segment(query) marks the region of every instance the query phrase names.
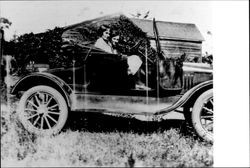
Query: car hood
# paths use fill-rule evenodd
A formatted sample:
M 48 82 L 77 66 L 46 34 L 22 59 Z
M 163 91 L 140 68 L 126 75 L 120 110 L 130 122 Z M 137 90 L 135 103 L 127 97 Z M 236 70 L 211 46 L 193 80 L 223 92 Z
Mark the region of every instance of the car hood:
M 200 72 L 213 73 L 213 66 L 209 64 L 201 63 L 196 63 L 184 62 L 183 65 L 183 71 L 186 72 Z

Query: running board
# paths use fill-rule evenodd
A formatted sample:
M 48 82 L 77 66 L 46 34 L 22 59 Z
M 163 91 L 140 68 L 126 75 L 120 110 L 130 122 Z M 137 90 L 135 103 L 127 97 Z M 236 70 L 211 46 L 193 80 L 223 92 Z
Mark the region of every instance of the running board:
M 181 96 L 175 96 L 159 98 L 153 97 L 135 96 L 131 96 L 109 95 L 103 95 L 76 93 L 72 93 L 70 97 L 72 103 L 71 108 L 72 111 L 86 111 L 90 112 L 113 113 L 128 114 L 135 115 L 133 114 L 142 115 L 153 115 L 157 112 L 167 108 L 174 104 Z

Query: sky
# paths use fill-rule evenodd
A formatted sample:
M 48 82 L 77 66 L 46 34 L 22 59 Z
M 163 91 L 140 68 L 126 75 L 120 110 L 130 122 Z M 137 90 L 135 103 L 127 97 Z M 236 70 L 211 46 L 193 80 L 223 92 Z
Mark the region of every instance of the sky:
M 156 20 L 176 22 L 187 23 L 195 23 L 205 39 L 203 46 L 204 53 L 206 51 L 212 52 L 212 35 L 207 34 L 208 31 L 212 32 L 212 18 L 211 1 L 201 1 L 203 2 L 195 1 L 34 1 L 0 1 L 0 15 L 9 19 L 12 23 L 11 27 L 6 32 L 5 36 L 6 40 L 10 40 L 14 34 L 19 35 L 32 32 L 35 33 L 43 32 L 48 29 L 52 29 L 57 26 L 59 27 L 81 22 L 85 20 L 105 15 L 119 12 L 129 16 L 138 12 L 145 13 L 150 10 L 149 19 L 156 18 Z

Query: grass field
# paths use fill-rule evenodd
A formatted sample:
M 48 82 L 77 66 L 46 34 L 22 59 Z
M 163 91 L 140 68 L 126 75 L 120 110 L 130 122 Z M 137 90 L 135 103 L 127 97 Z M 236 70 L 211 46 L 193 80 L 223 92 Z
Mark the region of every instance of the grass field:
M 99 114 L 91 114 L 87 115 L 82 113 L 78 113 L 71 115 L 63 131 L 58 135 L 50 137 L 37 137 L 25 131 L 17 118 L 15 104 L 12 103 L 9 113 L 6 105 L 2 105 L 1 112 L 1 166 L 13 166 L 24 167 L 28 166 L 37 167 L 66 167 L 102 166 L 121 167 L 140 167 L 144 166 L 157 167 L 209 167 L 213 166 L 213 145 L 194 138 L 189 134 L 185 134 L 185 125 L 183 120 L 168 120 L 160 122 L 149 122 L 103 115 Z

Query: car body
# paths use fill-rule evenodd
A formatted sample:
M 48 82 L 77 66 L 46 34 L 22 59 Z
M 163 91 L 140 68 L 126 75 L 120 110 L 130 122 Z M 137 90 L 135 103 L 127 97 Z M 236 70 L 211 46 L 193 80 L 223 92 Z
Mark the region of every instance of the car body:
M 67 119 L 69 113 L 77 111 L 88 112 L 93 112 L 135 117 L 146 116 L 148 120 L 159 120 L 169 113 L 182 107 L 185 117 L 189 118 L 198 134 L 206 140 L 213 141 L 212 135 L 213 99 L 212 91 L 213 85 L 213 74 L 211 65 L 196 63 L 186 63 L 177 59 L 166 58 L 164 59 L 160 58 L 160 45 L 157 49 L 157 58 L 155 63 L 150 70 L 146 60 L 144 72 L 146 84 L 151 89 L 139 89 L 135 87 L 134 77 L 127 74 L 127 60 L 116 54 L 110 54 L 92 46 L 82 46 L 86 50 L 85 55 L 85 60 L 81 66 L 75 66 L 67 68 L 61 68 L 51 69 L 41 72 L 30 73 L 19 80 L 12 89 L 11 93 L 21 97 L 19 105 L 20 108 L 19 117 L 25 128 L 29 131 L 38 134 L 56 134 L 62 129 Z M 166 73 L 162 75 L 159 68 L 161 66 L 165 71 L 170 65 L 175 66 L 179 60 L 180 68 L 177 73 L 176 71 L 171 74 Z M 204 115 L 209 121 L 209 129 L 202 121 Z M 157 27 L 154 25 L 156 32 L 156 44 L 157 42 Z

